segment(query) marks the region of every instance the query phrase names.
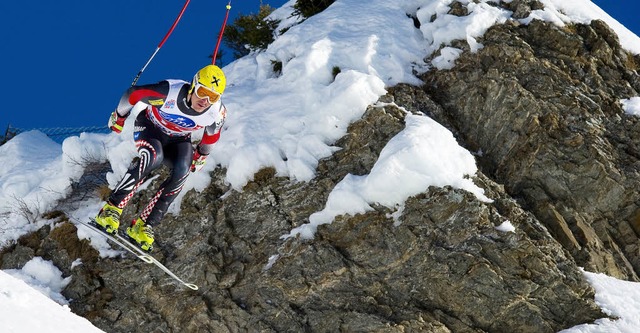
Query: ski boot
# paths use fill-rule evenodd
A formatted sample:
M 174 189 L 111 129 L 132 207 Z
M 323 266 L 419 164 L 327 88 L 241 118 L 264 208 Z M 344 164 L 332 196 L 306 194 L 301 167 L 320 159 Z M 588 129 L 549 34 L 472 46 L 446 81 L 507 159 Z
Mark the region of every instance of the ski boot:
M 133 221 L 131 226 L 127 228 L 126 233 L 127 235 L 138 247 L 147 252 L 151 252 L 153 248 L 154 236 L 152 228 L 150 225 L 145 225 L 145 222 L 140 218 L 136 219 L 138 220 Z
M 119 221 L 122 209 L 112 205 L 110 203 L 106 203 L 95 218 L 94 220 L 98 227 L 107 233 L 112 234 L 117 234 L 119 226 Z

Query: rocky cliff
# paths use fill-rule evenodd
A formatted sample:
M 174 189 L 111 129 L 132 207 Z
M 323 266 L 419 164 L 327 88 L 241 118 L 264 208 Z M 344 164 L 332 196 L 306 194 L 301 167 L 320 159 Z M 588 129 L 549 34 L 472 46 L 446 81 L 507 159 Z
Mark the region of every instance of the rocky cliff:
M 594 292 L 584 279 L 580 268 L 638 282 L 640 255 L 638 236 L 640 232 L 640 129 L 638 117 L 625 115 L 618 100 L 638 95 L 640 58 L 622 50 L 615 34 L 602 21 L 559 27 L 541 21 L 522 26 L 512 21 L 492 27 L 479 41 L 485 46 L 476 53 L 464 52 L 452 70 L 431 70 L 422 75 L 423 86 L 396 85 L 349 128 L 349 133 L 335 144 L 342 149 L 319 164 L 316 179 L 304 183 L 275 176 L 275 170 L 263 168 L 241 192 L 231 190 L 224 182 L 225 169 L 215 170 L 212 183 L 203 193 L 186 193 L 180 216 L 168 215 L 157 230 L 156 257 L 176 272 L 201 286 L 198 292 L 182 289 L 166 278 L 162 272 L 133 258 L 101 259 L 86 240 L 78 240 L 75 227 L 61 212 L 50 214 L 58 223 L 26 236 L 0 254 L 1 269 L 18 268 L 35 255 L 51 260 L 73 280 L 64 292 L 73 310 L 107 332 L 552 332 L 605 317 L 594 301 Z M 404 110 L 428 115 L 451 130 L 460 144 L 475 153 L 481 170 L 473 180 L 494 201 L 486 204 L 463 190 L 433 187 L 409 199 L 397 220 L 385 206 L 357 216 L 339 216 L 332 224 L 320 226 L 313 241 L 279 237 L 307 222 L 309 215 L 322 209 L 331 190 L 346 174 L 367 175 L 387 141 L 404 128 Z M 539 2 L 516 0 L 504 6 L 524 18 Z M 125 210 L 125 215 L 139 208 L 154 191 L 153 185 Z M 495 228 L 509 220 L 516 231 L 503 233 Z M 464 16 L 464 6 L 454 2 L 451 13 Z M 70 268 L 79 257 L 84 264 Z

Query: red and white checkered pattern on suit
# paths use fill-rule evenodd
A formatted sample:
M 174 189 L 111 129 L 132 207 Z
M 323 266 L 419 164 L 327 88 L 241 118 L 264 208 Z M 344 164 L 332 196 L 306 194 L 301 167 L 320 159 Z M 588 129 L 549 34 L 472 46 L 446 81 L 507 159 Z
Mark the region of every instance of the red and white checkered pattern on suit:
M 145 222 L 153 210 L 157 202 L 161 196 L 165 189 L 161 187 L 149 203 L 145 208 L 141 214 L 140 218 Z M 189 174 L 187 172 L 180 180 L 177 187 L 165 194 L 165 196 L 172 196 L 180 192 L 184 185 Z
M 162 194 L 164 190 L 164 188 L 162 188 L 158 190 L 158 191 L 148 204 L 143 211 L 140 216 L 141 219 L 146 222 L 147 219 L 151 213 L 156 203 Z
M 124 208 L 127 204 L 129 200 L 133 197 L 136 192 L 137 188 L 143 183 L 145 179 L 141 179 L 134 187 L 132 191 L 117 205 L 119 209 L 124 209 Z

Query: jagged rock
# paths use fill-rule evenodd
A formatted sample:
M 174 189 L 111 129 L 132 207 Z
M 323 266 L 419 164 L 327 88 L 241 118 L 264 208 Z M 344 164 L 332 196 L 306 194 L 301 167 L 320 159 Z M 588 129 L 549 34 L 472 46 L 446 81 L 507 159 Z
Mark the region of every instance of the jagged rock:
M 18 269 L 22 267 L 29 261 L 34 257 L 35 252 L 32 248 L 20 245 L 17 245 L 4 251 L 5 252 L 2 256 L 2 264 L 0 267 L 0 269 Z
M 502 3 L 507 9 L 512 11 L 513 13 L 512 17 L 515 19 L 523 19 L 529 16 L 532 10 L 537 10 L 545 8 L 539 1 L 535 0 L 515 0 L 509 3 Z
M 430 71 L 424 75 L 425 91 L 433 96 L 445 111 L 433 115 L 437 120 L 456 130 L 464 144 L 474 150 L 482 150 L 479 162 L 485 172 L 505 186 L 509 194 L 523 200 L 524 206 L 536 215 L 582 266 L 592 271 L 604 272 L 610 275 L 637 281 L 638 257 L 637 233 L 630 223 L 638 210 L 639 194 L 638 153 L 631 142 L 638 142 L 637 118 L 624 114 L 617 100 L 637 95 L 637 67 L 628 67 L 630 56 L 621 49 L 614 33 L 602 21 L 594 21 L 589 25 L 561 28 L 547 23 L 534 21 L 528 26 L 505 24 L 491 28 L 482 39 L 484 48 L 476 54 L 465 54 L 459 59 L 456 67 L 449 71 Z
M 180 216 L 169 215 L 157 229 L 158 239 L 155 256 L 180 275 L 202 286 L 199 292 L 187 291 L 175 285 L 160 271 L 135 259 L 97 259 L 94 251 L 73 237 L 74 227 L 63 220 L 51 231 L 47 228 L 27 238 L 35 253 L 54 252 L 65 253 L 56 264 L 64 266 L 73 256 L 83 256 L 83 264 L 73 269 L 73 280 L 64 293 L 73 300 L 71 308 L 106 331 L 207 332 L 299 332 L 367 331 L 488 332 L 497 331 L 552 332 L 603 317 L 593 300 L 593 291 L 584 280 L 574 261 L 534 216 L 523 209 L 505 193 L 504 188 L 480 174 L 476 180 L 496 202 L 492 204 L 482 203 L 469 193 L 449 188 L 434 188 L 407 201 L 398 223 L 391 218 L 389 208 L 379 207 L 367 214 L 338 217 L 334 223 L 320 227 L 315 240 L 279 239 L 294 227 L 305 223 L 310 214 L 321 209 L 332 187 L 348 173 L 367 174 L 385 143 L 403 128 L 403 112 L 395 104 L 420 96 L 414 104 L 404 106 L 410 112 L 426 111 L 438 114 L 445 112 L 423 93 L 398 87 L 393 95 L 385 96 L 383 106 L 370 108 L 362 119 L 351 126 L 348 135 L 340 140 L 341 150 L 320 164 L 317 178 L 310 182 L 298 183 L 276 176 L 273 169 L 262 170 L 241 192 L 232 191 L 223 183 L 224 170 L 215 171 L 211 185 L 202 193 L 190 192 L 184 197 Z M 508 220 L 517 227 L 514 233 L 496 231 L 494 227 Z M 152 185 L 142 197 L 154 192 Z

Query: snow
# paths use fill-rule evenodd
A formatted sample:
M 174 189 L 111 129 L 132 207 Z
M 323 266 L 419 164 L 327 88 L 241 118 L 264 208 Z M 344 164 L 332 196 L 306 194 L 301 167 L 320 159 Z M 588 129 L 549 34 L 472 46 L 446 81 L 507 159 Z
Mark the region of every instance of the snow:
M 609 332 L 628 333 L 637 332 L 640 325 L 640 283 L 620 280 L 603 274 L 592 273 L 583 271 L 588 282 L 592 285 L 596 292 L 595 298 L 596 302 L 607 315 L 615 319 L 606 318 L 597 320 L 595 324 L 586 324 L 580 325 L 561 331 L 561 333 L 592 333 Z
M 15 278 L 19 279 L 26 282 L 34 288 L 58 303 L 67 305 L 68 301 L 61 295 L 61 292 L 71 280 L 71 277 L 62 278 L 62 273 L 51 261 L 47 261 L 39 257 L 35 257 L 25 264 L 21 270 L 11 269 L 4 271 Z
M 633 98 L 619 100 L 622 105 L 623 109 L 626 113 L 631 115 L 640 116 L 640 97 L 631 97 Z
M 512 223 L 509 221 L 505 221 L 495 228 L 497 229 L 496 230 L 503 232 L 513 232 L 516 230 Z
M 423 115 L 406 114 L 406 128 L 388 142 L 381 152 L 379 158 L 368 175 L 362 176 L 347 175 L 332 191 L 323 210 L 309 216 L 310 223 L 293 229 L 286 237 L 299 235 L 305 239 L 313 238 L 317 226 L 332 222 L 337 215 L 346 214 L 354 215 L 372 210 L 368 203 L 377 203 L 390 208 L 401 207 L 407 198 L 423 192 L 430 186 L 440 186 L 450 185 L 457 188 L 461 188 L 475 194 L 478 199 L 488 203 L 492 201 L 483 194 L 482 189 L 473 184 L 471 180 L 463 176 L 476 174 L 477 168 L 474 159 L 470 152 L 458 145 L 451 132 L 433 120 Z
M 55 301 L 65 299 L 58 293 L 71 278 L 62 279 L 59 272 L 51 263 L 36 257 L 25 266 L 22 271 L 13 270 L 5 271 L 0 271 L 0 331 L 10 333 L 57 332 L 103 332 L 94 326 L 87 320 L 72 313 L 67 305 L 61 305 Z
M 226 180 L 235 191 L 240 191 L 260 168 L 273 167 L 278 175 L 302 182 L 314 179 L 319 161 L 338 150 L 333 144 L 346 133 L 349 124 L 361 118 L 368 106 L 375 103 L 388 87 L 400 83 L 421 84 L 415 75 L 432 69 L 452 69 L 462 50 L 450 46 L 453 40 L 465 40 L 473 53 L 483 48 L 478 39 L 492 26 L 512 19 L 511 13 L 486 1 L 459 1 L 468 7 L 469 15 L 463 17 L 447 14 L 452 0 L 363 1 L 359 0 L 338 0 L 325 11 L 304 21 L 292 15 L 292 0 L 271 14 L 271 18 L 282 20 L 278 29 L 289 28 L 265 50 L 240 59 L 224 68 L 229 84 L 224 99 L 229 111 L 223 134 L 202 171 L 191 175 L 180 196 L 170 208 L 170 212 L 179 213 L 182 195 L 191 189 L 202 191 L 210 182 L 209 172 L 221 166 L 227 169 Z M 332 222 L 337 215 L 364 213 L 375 203 L 390 208 L 394 225 L 400 225 L 405 200 L 434 186 L 450 186 L 470 192 L 481 202 L 492 201 L 471 180 L 477 169 L 473 155 L 457 143 L 451 132 L 425 115 L 406 113 L 406 128 L 388 142 L 368 175 L 347 175 L 330 194 L 324 208 L 310 215 L 309 222 L 281 236 L 312 239 L 318 226 Z M 87 163 L 108 161 L 113 169 L 106 177 L 112 188 L 122 176 L 136 153 L 132 138 L 133 119 L 140 108 L 136 106 L 121 135 L 84 133 L 67 139 L 60 146 L 38 131 L 24 132 L 0 147 L 0 246 L 9 245 L 22 235 L 52 222 L 39 217 L 70 194 L 70 185 L 80 178 Z M 71 314 L 60 292 L 72 277 L 64 277 L 51 263 L 40 258 L 35 258 L 21 269 L 0 272 L 0 332 L 30 332 L 45 326 L 47 332 L 98 331 L 87 322 Z M 564 332 L 592 332 L 601 331 L 634 332 L 640 325 L 639 284 L 585 272 L 586 277 L 596 290 L 598 304 L 620 320 L 602 320 L 595 324 L 578 326 Z M 603 19 L 617 33 L 624 48 L 635 54 L 640 54 L 640 39 L 588 0 L 540 0 L 546 7 L 519 21 L 524 25 L 538 18 L 562 26 L 572 22 L 588 23 L 594 19 Z M 90 240 L 104 258 L 116 256 L 121 252 L 110 248 L 103 238 L 80 226 L 77 235 Z M 66 212 L 73 219 L 86 219 L 95 215 L 102 204 L 96 197 Z M 640 115 L 640 97 L 620 101 L 627 114 Z M 503 232 L 514 232 L 514 225 L 506 221 L 496 229 Z M 282 63 L 282 73 L 273 73 L 273 63 Z M 417 17 L 422 23 L 418 30 L 409 16 Z M 279 258 L 272 256 L 266 268 Z

